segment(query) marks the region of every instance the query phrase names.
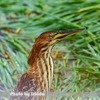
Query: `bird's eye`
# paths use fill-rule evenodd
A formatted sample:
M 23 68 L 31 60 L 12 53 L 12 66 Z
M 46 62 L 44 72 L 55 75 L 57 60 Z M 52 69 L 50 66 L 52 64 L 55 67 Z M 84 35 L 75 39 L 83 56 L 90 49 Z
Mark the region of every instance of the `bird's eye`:
M 49 38 L 51 39 L 58 33 L 51 33 L 53 34 L 49 34 Z

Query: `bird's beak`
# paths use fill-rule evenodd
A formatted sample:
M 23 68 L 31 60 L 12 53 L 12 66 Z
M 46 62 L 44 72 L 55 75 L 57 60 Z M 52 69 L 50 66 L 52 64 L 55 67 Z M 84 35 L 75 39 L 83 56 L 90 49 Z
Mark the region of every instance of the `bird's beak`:
M 83 28 L 79 28 L 75 29 L 63 30 L 56 31 L 57 34 L 55 35 L 53 39 L 61 39 L 65 37 L 73 35 L 84 30 Z

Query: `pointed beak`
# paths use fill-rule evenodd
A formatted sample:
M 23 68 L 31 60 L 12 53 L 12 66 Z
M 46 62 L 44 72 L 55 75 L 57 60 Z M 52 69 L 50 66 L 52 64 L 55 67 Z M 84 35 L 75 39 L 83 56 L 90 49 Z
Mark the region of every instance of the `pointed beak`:
M 78 28 L 76 29 L 63 30 L 54 31 L 57 33 L 54 37 L 54 39 L 61 39 L 65 37 L 73 35 L 78 33 L 79 32 L 83 31 L 85 29 L 83 28 Z

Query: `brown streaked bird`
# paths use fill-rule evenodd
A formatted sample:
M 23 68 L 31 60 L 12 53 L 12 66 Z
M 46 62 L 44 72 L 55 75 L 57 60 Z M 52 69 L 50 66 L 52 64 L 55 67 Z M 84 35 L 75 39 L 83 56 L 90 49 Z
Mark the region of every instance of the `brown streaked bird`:
M 51 52 L 54 45 L 59 41 L 65 37 L 67 37 L 75 34 L 83 30 L 84 29 L 79 28 L 79 29 L 60 30 L 54 31 L 50 31 L 42 33 L 35 41 L 35 42 L 29 55 L 28 62 L 29 66 L 30 66 L 28 70 L 23 74 L 19 80 L 17 85 L 14 90 L 15 93 L 20 92 L 28 92 L 47 93 L 49 90 L 50 92 L 50 86 L 52 82 L 53 76 L 53 70 L 54 66 L 52 57 L 51 56 Z M 29 98 L 24 97 L 20 98 L 16 97 L 16 99 L 12 98 L 10 99 L 12 100 L 44 100 L 44 98 L 40 97 L 35 98 L 34 96 L 34 99 L 31 97 L 27 97 Z

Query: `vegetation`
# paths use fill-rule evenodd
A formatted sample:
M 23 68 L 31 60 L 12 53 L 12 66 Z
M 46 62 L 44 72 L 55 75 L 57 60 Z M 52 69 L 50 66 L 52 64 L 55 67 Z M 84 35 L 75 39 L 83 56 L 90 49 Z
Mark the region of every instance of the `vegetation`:
M 0 0 L 0 92 L 7 91 L 11 91 L 14 87 L 18 79 L 25 71 L 28 67 L 27 61 L 29 52 L 33 44 L 36 37 L 43 32 L 50 30 L 53 30 L 66 29 L 84 27 L 85 29 L 84 31 L 74 36 L 73 36 L 66 38 L 55 46 L 52 54 L 55 60 L 54 77 L 52 88 L 56 91 L 58 91 L 61 93 L 92 92 L 100 92 L 100 1 L 98 0 L 44 0 Z M 78 94 L 78 96 L 73 95 L 68 97 L 62 98 L 62 100 L 67 100 L 67 98 L 71 100 L 74 100 L 76 97 L 76 100 L 81 100 L 81 98 Z M 92 95 L 90 95 L 89 100 L 99 100 L 99 96 L 92 97 Z M 5 97 L 2 98 L 5 100 Z

